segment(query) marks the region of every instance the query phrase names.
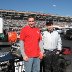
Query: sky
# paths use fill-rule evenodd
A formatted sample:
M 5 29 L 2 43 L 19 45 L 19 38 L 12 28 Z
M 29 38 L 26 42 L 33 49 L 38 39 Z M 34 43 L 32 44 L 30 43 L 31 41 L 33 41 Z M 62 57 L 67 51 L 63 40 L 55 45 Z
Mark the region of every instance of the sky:
M 28 11 L 32 12 L 30 11 L 35 12 L 39 12 L 43 13 L 56 15 L 67 16 L 72 16 L 72 0 L 0 0 L 0 9 L 12 10 L 21 11 Z

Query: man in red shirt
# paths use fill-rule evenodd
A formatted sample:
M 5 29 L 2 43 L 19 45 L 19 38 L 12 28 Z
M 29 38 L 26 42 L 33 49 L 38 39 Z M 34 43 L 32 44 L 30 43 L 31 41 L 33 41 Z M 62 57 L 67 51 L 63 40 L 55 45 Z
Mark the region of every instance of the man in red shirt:
M 28 20 L 28 25 L 23 28 L 22 29 L 20 33 L 20 48 L 21 46 L 20 50 L 21 48 L 21 53 L 23 57 L 25 69 L 25 72 L 40 72 L 40 59 L 44 58 L 43 57 L 43 49 L 41 49 L 42 47 L 41 48 L 42 40 L 41 34 L 39 29 L 35 27 L 36 22 L 35 21 L 35 17 L 31 15 L 29 15 Z

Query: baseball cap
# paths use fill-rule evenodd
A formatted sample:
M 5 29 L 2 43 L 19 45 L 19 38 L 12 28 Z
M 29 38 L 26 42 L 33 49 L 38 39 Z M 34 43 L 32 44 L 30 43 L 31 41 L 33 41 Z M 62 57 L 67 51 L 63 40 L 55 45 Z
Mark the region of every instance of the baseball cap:
M 46 21 L 46 25 L 49 26 L 53 25 L 53 21 Z

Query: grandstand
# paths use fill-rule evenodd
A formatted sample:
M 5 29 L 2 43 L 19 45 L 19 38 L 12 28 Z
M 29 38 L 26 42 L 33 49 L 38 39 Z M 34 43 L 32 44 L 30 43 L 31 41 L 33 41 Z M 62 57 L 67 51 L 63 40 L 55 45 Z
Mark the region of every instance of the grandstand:
M 45 25 L 46 21 L 50 21 L 49 20 L 53 21 L 55 25 L 61 25 L 59 26 L 70 25 L 68 26 L 72 25 L 72 17 L 67 16 L 69 17 L 56 15 L 42 13 L 36 12 L 28 12 L 22 11 L 8 10 L 4 10 L 0 9 L 0 18 L 1 16 L 4 20 L 4 29 L 8 29 L 9 31 L 9 28 L 12 28 L 16 30 L 17 32 L 18 34 L 20 30 L 20 29 L 27 24 L 27 19 L 28 15 L 32 14 L 36 16 L 37 25 L 39 28 L 43 28 Z
M 28 15 L 33 14 L 35 15 L 37 20 L 52 20 L 57 21 L 68 22 L 72 22 L 72 17 L 66 16 L 68 17 L 56 15 L 42 13 L 36 12 L 29 12 L 21 11 L 21 12 L 13 10 L 0 10 L 0 17 L 3 17 L 5 19 L 15 19 L 26 20 Z

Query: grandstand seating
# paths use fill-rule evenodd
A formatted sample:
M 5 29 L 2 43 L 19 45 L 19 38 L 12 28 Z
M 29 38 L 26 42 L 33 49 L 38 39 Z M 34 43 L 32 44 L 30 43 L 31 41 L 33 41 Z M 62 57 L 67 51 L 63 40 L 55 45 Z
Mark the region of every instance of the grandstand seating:
M 35 15 L 36 17 L 36 26 L 40 28 L 44 28 L 46 23 L 46 21 L 51 20 L 53 21 L 54 25 L 65 26 L 66 25 L 70 25 L 68 26 L 72 25 L 72 17 L 68 17 L 55 15 L 42 13 L 37 12 L 39 13 L 35 12 L 26 12 L 24 11 L 20 12 L 13 10 L 2 10 L 1 8 L 0 13 L 0 17 L 2 17 L 4 21 L 4 27 L 2 28 L 9 30 L 9 28 L 13 28 L 17 33 L 18 35 L 20 33 L 20 29 L 26 25 L 27 23 L 27 16 L 31 14 Z

